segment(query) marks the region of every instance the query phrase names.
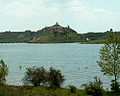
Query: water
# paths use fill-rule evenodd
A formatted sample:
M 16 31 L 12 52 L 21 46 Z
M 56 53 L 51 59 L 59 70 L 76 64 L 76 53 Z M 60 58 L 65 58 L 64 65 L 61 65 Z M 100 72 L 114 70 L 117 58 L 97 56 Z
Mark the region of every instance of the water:
M 102 45 L 100 44 L 87 44 L 69 43 L 51 44 L 35 44 L 13 43 L 15 44 L 9 43 L 10 44 L 5 43 L 7 44 L 0 44 L 0 58 L 5 60 L 5 61 L 9 67 L 9 74 L 7 77 L 7 83 L 10 84 L 18 85 L 22 85 L 22 81 L 21 81 L 24 76 L 24 74 L 26 70 L 26 68 L 34 66 L 43 66 L 47 69 L 49 69 L 51 67 L 61 70 L 62 74 L 64 75 L 66 80 L 65 79 L 64 86 L 73 85 L 77 86 L 76 87 L 80 88 L 81 85 L 89 82 L 92 81 L 95 76 L 100 77 L 104 84 L 104 87 L 108 88 L 107 87 L 109 86 L 110 78 L 107 77 L 103 75 L 102 74 L 98 65 L 96 62 L 98 60 L 99 56 L 99 49 L 100 49 Z M 21 70 L 20 68 L 21 65 Z

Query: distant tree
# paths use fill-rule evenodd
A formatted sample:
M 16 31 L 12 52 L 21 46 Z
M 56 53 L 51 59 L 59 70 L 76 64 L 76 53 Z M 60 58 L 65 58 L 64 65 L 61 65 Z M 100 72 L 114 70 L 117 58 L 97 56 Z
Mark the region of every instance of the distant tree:
M 8 74 L 8 67 L 3 60 L 0 60 L 0 84 L 4 84 L 6 80 L 6 78 L 5 78 Z
M 31 30 L 25 30 L 25 32 L 29 32 L 30 34 Z
M 51 66 L 49 74 L 49 83 L 51 88 L 57 88 L 55 87 L 59 88 L 60 86 L 64 81 L 65 80 L 63 75 L 61 74 L 60 70 L 53 69 Z
M 40 84 L 44 84 L 43 85 L 47 82 L 48 74 L 46 70 L 42 67 L 33 67 L 31 68 L 27 68 L 27 70 L 25 74 L 25 77 L 23 78 L 23 82 L 26 86 L 27 85 L 31 84 L 35 86 L 39 86 Z
M 117 81 L 120 76 L 120 37 L 115 34 L 117 33 L 114 33 L 112 29 L 109 31 L 108 32 L 108 39 L 106 43 L 100 50 L 99 62 L 98 60 L 97 62 L 98 64 L 101 68 L 101 70 L 104 74 L 105 75 L 112 77 L 113 77 L 115 78 L 111 81 L 114 81 L 114 85 L 115 83 L 114 87 L 116 88 L 117 86 L 116 83 L 117 85 Z M 114 91 L 118 91 L 116 89 Z

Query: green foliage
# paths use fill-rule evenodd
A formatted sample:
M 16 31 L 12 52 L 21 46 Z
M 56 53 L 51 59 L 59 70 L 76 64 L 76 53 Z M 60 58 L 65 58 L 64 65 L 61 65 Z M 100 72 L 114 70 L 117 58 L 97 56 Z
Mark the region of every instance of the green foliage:
M 105 33 L 107 32 L 103 33 L 98 32 L 100 33 L 96 32 L 98 33 L 89 32 L 91 33 L 80 34 L 81 41 L 82 40 L 86 40 L 88 38 L 90 40 L 94 40 L 92 41 L 97 40 L 103 40 L 107 39 L 107 33 Z
M 80 43 L 83 44 L 105 44 L 106 42 L 106 40 L 102 39 L 104 40 L 100 39 L 102 40 L 81 40 Z
M 9 86 L 5 85 L 7 86 L 0 86 L 0 96 L 26 96 L 25 93 L 25 89 L 21 86 Z
M 46 70 L 42 67 L 37 67 L 39 68 L 33 67 L 31 68 L 27 68 L 27 72 L 26 70 L 25 77 L 23 79 L 23 83 L 26 85 L 33 84 L 35 86 L 39 86 L 41 84 L 45 84 L 47 82 L 48 74 Z
M 70 92 L 72 93 L 76 93 L 77 88 L 74 86 L 69 86 L 70 88 Z
M 57 88 L 56 90 L 47 88 L 47 87 L 40 86 L 36 87 L 30 86 L 26 87 L 18 86 L 14 86 L 8 85 L 10 86 L 0 86 L 0 96 L 93 96 L 91 95 L 86 95 L 84 91 L 85 90 L 81 90 L 77 89 L 76 92 L 77 93 L 70 93 L 70 91 L 68 89 L 64 88 Z M 106 92 L 104 96 L 120 96 L 120 92 L 108 92 L 110 91 Z M 100 95 L 95 95 L 98 96 Z
M 25 78 L 24 76 L 23 81 L 24 85 L 31 85 L 31 84 L 35 86 L 46 85 L 48 85 L 52 88 L 56 88 L 60 87 L 60 86 L 63 82 L 64 81 L 64 77 L 59 70 L 54 69 L 51 67 L 49 72 L 47 71 L 42 67 L 34 67 L 30 68 L 27 68 L 27 70 L 25 74 Z
M 115 35 L 117 34 L 113 32 L 112 29 L 109 31 L 108 32 L 108 39 L 106 43 L 100 50 L 100 57 L 98 62 L 97 62 L 100 67 L 101 67 L 101 71 L 106 75 L 112 77 L 114 77 L 115 82 L 117 82 L 118 79 L 120 75 L 120 40 L 119 36 Z
M 57 88 L 56 90 L 52 89 L 48 89 L 47 87 L 39 86 L 36 87 L 30 86 L 26 88 L 27 87 L 17 86 L 3 86 L 1 87 L 0 85 L 0 96 L 89 96 L 85 94 L 83 90 L 79 90 L 77 89 L 76 93 L 70 93 L 68 89 L 62 88 Z
M 111 90 L 114 92 L 119 92 L 120 90 L 119 86 L 120 86 L 119 84 L 117 84 L 119 83 L 114 80 L 110 81 L 112 82 L 111 85 Z
M 51 42 L 58 43 L 62 43 L 67 42 L 65 43 L 69 42 L 67 43 L 72 42 L 78 42 L 79 40 L 79 38 L 77 32 L 73 30 L 70 28 L 59 26 L 61 25 L 55 26 L 54 25 L 52 26 L 43 28 L 43 29 L 38 31 L 37 34 L 36 36 L 35 34 L 35 38 L 31 41 L 34 42 L 38 43 L 36 42 L 40 43 L 38 42 L 43 43 L 53 43 Z
M 3 32 L 5 33 L 0 33 L 0 43 L 20 43 L 25 42 L 23 43 L 30 42 L 32 40 L 35 34 L 35 32 Z
M 104 95 L 107 96 L 120 96 L 120 92 L 113 92 L 109 91 Z
M 100 80 L 101 79 L 95 78 L 95 81 L 93 82 L 91 82 L 87 85 L 85 85 L 85 91 L 88 95 L 97 96 L 104 96 L 105 92 L 102 86 L 102 84 Z
M 94 44 L 98 43 L 97 44 L 105 43 L 105 42 L 107 38 L 107 32 L 101 33 L 103 32 L 99 32 L 95 33 L 91 32 L 83 34 L 79 34 L 68 26 L 69 27 L 62 27 L 61 25 L 57 24 L 55 24 L 55 25 L 43 28 L 44 29 L 39 30 L 36 32 L 29 30 L 25 30 L 25 32 L 13 32 L 9 31 L 3 32 L 0 33 L 0 43 L 23 43 L 21 42 L 28 43 L 26 42 L 33 43 L 66 43 L 77 42 Z M 120 32 L 116 32 L 116 33 L 120 38 Z
M 0 85 L 5 83 L 6 79 L 5 77 L 8 75 L 8 67 L 3 60 L 0 60 Z
M 59 88 L 60 86 L 64 81 L 65 80 L 63 75 L 61 74 L 60 70 L 53 69 L 51 66 L 49 74 L 49 82 L 48 80 L 49 83 L 51 88 L 57 88 L 55 87 Z

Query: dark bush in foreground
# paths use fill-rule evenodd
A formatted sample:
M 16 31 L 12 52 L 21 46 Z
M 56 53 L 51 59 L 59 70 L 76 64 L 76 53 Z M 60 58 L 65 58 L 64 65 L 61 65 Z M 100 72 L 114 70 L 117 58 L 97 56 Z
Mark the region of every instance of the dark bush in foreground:
M 76 93 L 77 88 L 74 86 L 69 86 L 70 88 L 70 92 L 72 93 Z
M 120 90 L 119 86 L 120 86 L 117 81 L 113 80 L 110 82 L 112 82 L 111 85 L 111 90 L 114 92 L 119 92 Z
M 3 60 L 0 60 L 0 85 L 4 85 L 6 81 L 6 78 L 5 78 L 8 74 L 8 67 Z
M 25 77 L 23 79 L 23 83 L 26 85 L 30 85 L 31 84 L 35 86 L 38 86 L 42 84 L 44 85 L 47 81 L 48 75 L 47 71 L 42 67 L 39 67 L 35 68 L 37 67 L 33 67 L 31 68 L 27 68 L 27 70 L 25 74 Z
M 61 74 L 60 70 L 53 69 L 51 66 L 49 74 L 49 83 L 51 88 L 57 88 L 55 87 L 59 88 L 61 84 L 62 84 L 64 80 L 64 76 Z
M 23 81 L 24 85 L 35 85 L 33 86 L 47 85 L 51 87 L 52 88 L 59 88 L 61 84 L 62 84 L 64 80 L 64 76 L 61 74 L 60 70 L 53 69 L 51 66 L 49 73 L 48 71 L 47 71 L 42 67 L 34 67 L 30 68 L 27 68 L 27 70 L 25 74 L 25 78 L 24 76 Z
M 95 78 L 95 81 L 90 83 L 89 84 L 85 86 L 85 91 L 88 95 L 97 96 L 103 96 L 105 92 L 102 86 L 100 85 L 102 84 L 100 80 L 100 79 Z

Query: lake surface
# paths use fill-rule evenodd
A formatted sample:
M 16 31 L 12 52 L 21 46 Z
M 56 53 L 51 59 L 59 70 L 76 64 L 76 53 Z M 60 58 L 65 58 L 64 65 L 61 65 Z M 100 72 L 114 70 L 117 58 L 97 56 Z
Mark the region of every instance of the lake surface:
M 1 44 L 0 45 L 0 59 L 4 59 L 4 60 L 9 67 L 9 74 L 7 77 L 7 83 L 9 84 L 13 84 L 22 85 L 22 81 L 21 81 L 24 76 L 24 74 L 26 70 L 26 68 L 34 66 L 43 66 L 47 69 L 49 69 L 51 67 L 61 70 L 62 74 L 66 77 L 65 78 L 64 86 L 73 85 L 77 86 L 79 89 L 81 85 L 89 82 L 92 81 L 95 76 L 100 77 L 104 84 L 104 87 L 108 87 L 110 83 L 110 78 L 107 77 L 103 75 L 102 74 L 98 65 L 96 62 L 98 60 L 99 54 L 99 49 L 100 49 L 102 45 L 100 44 L 86 44 L 72 43 L 68 43 L 50 44 L 33 44 L 15 43 L 3 44 L 5 43 Z M 21 65 L 21 70 L 20 68 Z

